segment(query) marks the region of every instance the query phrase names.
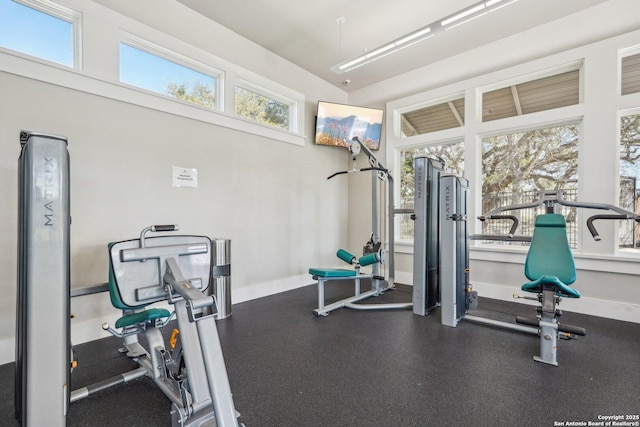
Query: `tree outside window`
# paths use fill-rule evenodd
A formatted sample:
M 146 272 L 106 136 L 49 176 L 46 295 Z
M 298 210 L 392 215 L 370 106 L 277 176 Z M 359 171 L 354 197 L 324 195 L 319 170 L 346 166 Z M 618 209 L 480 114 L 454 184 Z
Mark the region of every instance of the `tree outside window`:
M 414 209 L 414 158 L 417 156 L 424 156 L 436 158 L 442 160 L 448 172 L 462 176 L 464 171 L 464 146 L 462 142 L 457 143 L 443 144 L 406 150 L 401 152 L 400 203 L 400 207 L 404 209 Z M 414 225 L 409 214 L 400 214 L 398 220 L 399 228 L 398 232 L 400 240 L 413 240 L 413 235 Z
M 620 185 L 619 204 L 623 208 L 640 214 L 640 208 L 638 204 L 639 191 L 640 165 L 637 164 L 640 159 L 640 114 L 621 117 L 620 122 L 620 168 L 619 172 L 620 180 Z M 625 221 L 620 223 L 619 230 L 619 246 L 622 248 L 640 248 L 640 228 L 635 222 Z
M 237 115 L 263 124 L 286 130 L 290 129 L 289 117 L 290 117 L 289 105 L 263 95 L 248 90 L 240 87 L 235 87 L 235 111 Z
M 540 191 L 549 190 L 562 190 L 567 200 L 576 200 L 578 185 L 578 162 L 579 128 L 578 123 L 505 134 L 481 139 L 482 165 L 482 212 L 487 212 L 502 206 L 514 204 L 529 203 L 537 200 Z M 544 207 L 510 212 L 521 220 L 518 234 L 532 235 L 535 216 L 544 212 Z M 577 247 L 577 229 L 575 209 L 562 207 L 562 213 L 567 217 L 569 240 L 572 247 Z M 497 220 L 483 222 L 483 233 L 506 235 L 511 222 Z

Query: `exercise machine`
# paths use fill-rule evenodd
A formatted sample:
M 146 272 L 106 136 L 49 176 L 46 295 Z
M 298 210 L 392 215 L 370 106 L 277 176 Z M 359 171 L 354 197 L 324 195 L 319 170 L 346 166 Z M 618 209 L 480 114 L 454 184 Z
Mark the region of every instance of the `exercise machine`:
M 414 157 L 414 209 L 411 217 L 414 221 L 413 298 L 413 313 L 422 316 L 439 306 L 440 300 L 439 274 L 440 270 L 439 229 L 439 192 L 440 178 L 444 173 L 445 166 L 441 160 L 422 156 Z
M 390 210 L 394 207 L 393 188 L 393 178 L 389 170 L 383 166 L 365 144 L 356 136 L 349 143 L 349 150 L 353 164 L 352 169 L 334 173 L 326 179 L 331 179 L 339 175 L 357 172 L 371 172 L 372 180 L 372 232 L 369 239 L 363 247 L 363 255 L 359 258 L 343 249 L 338 250 L 337 255 L 341 260 L 353 266 L 353 269 L 335 268 L 310 268 L 309 273 L 318 284 L 318 308 L 314 310 L 314 314 L 326 316 L 332 311 L 343 307 L 362 310 L 398 309 L 409 309 L 413 303 L 365 304 L 355 303 L 372 296 L 378 296 L 387 291 L 395 288 L 394 268 L 394 229 L 395 225 L 393 212 L 389 212 L 388 221 L 389 251 L 384 250 L 380 236 L 380 209 L 379 202 L 380 182 L 387 181 L 388 199 Z M 331 281 L 354 281 L 354 295 L 325 306 L 324 284 Z M 364 153 L 368 157 L 369 166 L 361 169 L 356 168 L 356 160 L 359 153 Z M 371 290 L 366 292 L 360 291 L 361 279 L 371 279 Z M 380 274 L 380 265 L 388 261 L 389 265 L 387 279 Z M 360 272 L 360 268 L 371 265 L 372 274 L 364 274 Z
M 431 284 L 425 288 L 437 293 L 435 306 L 440 306 L 442 325 L 456 327 L 461 320 L 469 321 L 539 336 L 540 344 L 539 354 L 533 359 L 544 363 L 557 366 L 557 338 L 568 339 L 587 334 L 585 329 L 558 323 L 561 312 L 558 307 L 562 298 L 580 298 L 580 293 L 571 286 L 576 278 L 575 265 L 567 237 L 565 217 L 559 213 L 559 206 L 614 211 L 615 215 L 592 215 L 586 220 L 587 226 L 595 240 L 601 239 L 594 225 L 595 220 L 625 220 L 630 219 L 640 222 L 639 215 L 612 205 L 569 201 L 565 199 L 562 191 L 541 191 L 536 202 L 505 206 L 478 217 L 481 221 L 496 220 L 509 220 L 513 223 L 507 235 L 479 235 L 469 236 L 467 232 L 467 194 L 469 186 L 467 179 L 443 173 L 439 178 L 438 193 L 438 215 L 431 218 L 431 227 L 439 230 L 437 249 L 440 263 L 437 273 L 429 276 L 428 280 L 435 280 L 439 286 L 439 292 L 435 291 L 437 285 Z M 523 291 L 535 293 L 536 297 L 518 297 L 536 300 L 539 304 L 536 318 L 516 317 L 516 324 L 470 315 L 469 311 L 477 307 L 477 295 L 469 282 L 469 239 L 531 242 L 525 264 L 525 275 L 529 281 L 520 287 Z M 533 237 L 515 235 L 519 224 L 517 216 L 508 213 L 516 210 L 543 207 L 546 213 L 536 216 Z M 424 259 L 419 259 L 413 264 L 417 271 L 426 271 L 430 268 Z M 428 245 L 433 250 L 433 242 L 424 242 L 424 236 L 415 234 L 415 245 Z M 416 178 L 416 201 L 421 191 Z M 425 161 L 416 159 L 416 171 L 419 163 Z
M 20 134 L 21 152 L 19 159 L 19 177 L 18 272 L 16 321 L 15 415 L 19 423 L 24 426 L 64 426 L 69 402 L 69 387 L 71 364 L 71 347 L 69 335 L 70 321 L 70 251 L 69 158 L 66 138 L 22 130 Z
M 171 225 L 143 228 L 140 238 L 109 244 L 110 272 L 109 289 L 112 304 L 124 313 L 116 322 L 117 331 L 105 323 L 102 328 L 125 341 L 123 350 L 142 367 L 127 376 L 135 377 L 139 371 L 150 377 L 172 402 L 171 416 L 174 427 L 213 425 L 220 427 L 238 426 L 238 414 L 235 410 L 215 321 L 217 311 L 215 297 L 203 294 L 211 280 L 211 241 L 208 237 L 168 235 L 147 237 L 148 232 L 174 232 L 179 227 Z M 161 330 L 175 316 L 178 327 L 173 330 L 167 347 Z M 163 308 L 147 308 L 149 304 L 166 301 L 174 308 L 173 313 Z M 137 339 L 143 334 L 149 347 L 145 349 Z M 82 394 L 91 394 L 89 387 Z
M 115 331 L 106 324 L 102 327 L 124 338 L 126 351 L 141 365 L 137 370 L 70 392 L 70 377 L 74 365 L 70 334 L 70 248 L 69 157 L 66 138 L 22 130 L 20 137 L 19 179 L 18 270 L 16 325 L 15 417 L 22 426 L 65 427 L 69 404 L 111 386 L 146 376 L 150 376 L 172 401 L 173 426 L 234 426 L 238 425 L 214 318 L 216 310 L 215 298 L 203 294 L 211 279 L 211 241 L 204 236 L 163 236 L 146 238 L 147 232 L 172 230 L 176 227 L 152 227 L 144 230 L 138 239 L 110 245 L 112 301 L 125 311 L 115 326 L 121 331 Z M 180 331 L 171 338 L 169 347 L 164 346 L 159 328 L 175 317 Z M 149 303 L 165 300 L 174 307 L 173 314 L 162 308 L 145 308 Z M 148 350 L 142 347 L 136 338 L 143 333 L 149 345 Z M 95 285 L 88 293 L 102 291 L 103 285 Z
M 586 221 L 587 228 L 595 241 L 600 241 L 601 237 L 594 224 L 595 220 L 632 220 L 640 223 L 640 215 L 613 205 L 597 203 L 568 201 L 561 190 L 539 192 L 537 200 L 531 203 L 511 205 L 500 207 L 479 217 L 480 222 L 498 219 L 508 219 L 513 223 L 505 240 L 513 239 L 519 223 L 518 216 L 504 213 L 525 209 L 544 207 L 544 213 L 535 217 L 535 225 L 524 267 L 524 274 L 529 281 L 521 286 L 522 291 L 536 294 L 536 297 L 524 297 L 514 294 L 515 298 L 531 299 L 539 302 L 536 318 L 516 317 L 516 323 L 524 327 L 532 327 L 540 339 L 540 354 L 533 359 L 551 365 L 557 366 L 557 338 L 568 339 L 586 335 L 586 331 L 582 328 L 559 323 L 559 318 L 562 313 L 558 306 L 563 298 L 580 298 L 580 293 L 571 286 L 576 280 L 576 269 L 570 245 L 567 238 L 566 219 L 560 212 L 560 207 L 600 210 L 614 212 L 614 214 L 597 214 L 589 216 Z M 495 324 L 484 319 L 468 315 L 463 318 L 480 323 Z M 493 236 L 479 235 L 473 239 L 484 240 Z M 527 240 L 522 235 L 521 240 Z

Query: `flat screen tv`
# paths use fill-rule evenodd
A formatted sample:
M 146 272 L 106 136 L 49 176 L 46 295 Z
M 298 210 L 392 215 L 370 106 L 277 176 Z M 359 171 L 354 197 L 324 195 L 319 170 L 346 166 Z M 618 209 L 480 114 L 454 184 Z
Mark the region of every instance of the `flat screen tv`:
M 356 136 L 371 150 L 379 150 L 384 110 L 380 109 L 362 107 L 319 101 L 317 114 L 315 140 L 315 144 L 348 147 L 351 140 Z

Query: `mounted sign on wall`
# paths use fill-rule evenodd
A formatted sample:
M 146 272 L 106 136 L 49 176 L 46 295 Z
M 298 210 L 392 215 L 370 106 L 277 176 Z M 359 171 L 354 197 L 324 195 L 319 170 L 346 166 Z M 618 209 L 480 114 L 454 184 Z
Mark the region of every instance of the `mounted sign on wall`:
M 196 188 L 198 187 L 197 174 L 197 168 L 188 168 L 172 166 L 173 187 L 191 187 Z

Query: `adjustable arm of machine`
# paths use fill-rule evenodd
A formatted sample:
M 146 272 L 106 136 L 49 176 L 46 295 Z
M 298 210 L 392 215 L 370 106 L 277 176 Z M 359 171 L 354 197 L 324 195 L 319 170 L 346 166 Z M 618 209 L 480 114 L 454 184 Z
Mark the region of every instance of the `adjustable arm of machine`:
M 556 191 L 541 191 L 538 198 L 535 202 L 524 204 L 518 204 L 503 206 L 478 217 L 479 221 L 484 221 L 488 219 L 515 219 L 514 224 L 509 233 L 509 238 L 512 237 L 517 227 L 517 219 L 509 215 L 500 215 L 501 212 L 538 207 L 544 205 L 552 205 L 556 203 L 560 205 L 570 207 L 614 211 L 616 215 L 604 214 L 591 216 L 587 220 L 587 226 L 595 241 L 601 240 L 600 236 L 593 223 L 596 220 L 606 219 L 609 220 L 633 220 L 640 223 L 640 215 L 614 205 L 597 203 L 583 202 L 572 202 L 565 199 L 562 190 Z M 483 235 L 479 235 L 471 238 L 476 240 Z
M 597 230 L 593 224 L 595 220 L 600 220 L 604 219 L 609 220 L 622 220 L 633 219 L 637 222 L 640 222 L 640 217 L 636 216 L 637 217 L 633 218 L 628 215 L 609 215 L 601 214 L 599 215 L 593 215 L 587 219 L 587 227 L 593 237 L 595 241 L 600 241 L 601 238 Z
M 184 277 L 176 259 L 174 257 L 166 259 L 167 270 L 163 278 L 164 282 L 179 294 L 183 298 L 187 301 L 187 305 L 189 310 L 190 320 L 194 321 L 195 317 L 193 313 L 193 309 L 201 309 L 207 307 L 212 307 L 213 312 L 217 313 L 215 300 L 213 296 L 208 297 L 191 284 L 191 282 Z M 167 293 L 170 297 L 173 294 L 170 288 Z

